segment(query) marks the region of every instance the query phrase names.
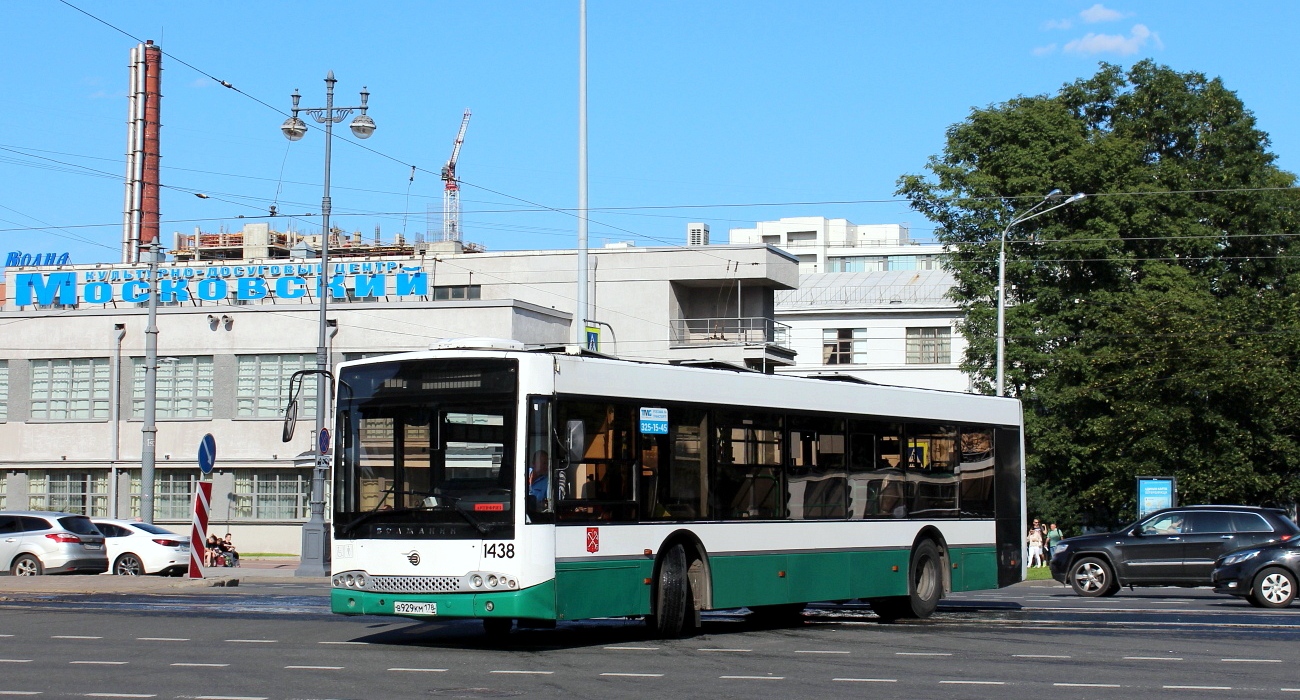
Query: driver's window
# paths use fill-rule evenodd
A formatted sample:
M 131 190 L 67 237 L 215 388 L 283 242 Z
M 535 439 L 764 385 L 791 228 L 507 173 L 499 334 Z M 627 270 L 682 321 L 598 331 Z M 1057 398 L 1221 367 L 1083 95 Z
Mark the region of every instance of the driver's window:
M 1168 513 L 1156 517 L 1143 524 L 1140 531 L 1144 535 L 1173 534 L 1179 534 L 1183 533 L 1184 521 L 1183 515 L 1179 513 Z

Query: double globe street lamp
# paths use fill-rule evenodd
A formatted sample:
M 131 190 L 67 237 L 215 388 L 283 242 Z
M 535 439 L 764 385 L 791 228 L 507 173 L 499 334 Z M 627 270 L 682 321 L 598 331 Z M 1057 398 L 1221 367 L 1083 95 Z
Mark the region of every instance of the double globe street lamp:
M 330 367 L 327 346 L 328 333 L 327 304 L 329 293 L 329 278 L 328 255 L 331 211 L 330 182 L 333 125 L 341 122 L 355 110 L 361 112 L 350 124 L 351 132 L 359 139 L 369 138 L 376 129 L 375 123 L 367 114 L 369 93 L 364 86 L 360 94 L 360 106 L 334 106 L 335 76 L 330 70 L 326 77 L 326 106 L 322 108 L 300 108 L 300 95 L 296 89 L 292 95 L 292 116 L 282 124 L 281 130 L 290 141 L 298 141 L 307 134 L 308 126 L 298 115 L 304 111 L 317 122 L 325 125 L 324 185 L 321 211 L 322 227 L 320 250 L 318 343 L 316 357 L 317 390 L 316 429 L 313 442 L 316 455 L 310 498 L 310 517 L 303 529 L 300 566 L 295 574 L 299 576 L 325 576 L 329 573 L 325 566 L 325 549 L 328 545 L 324 520 L 324 487 L 328 469 L 323 442 L 320 438 L 328 408 L 328 389 L 326 380 Z
M 1073 194 L 1061 202 L 1046 209 L 1038 210 L 1042 206 L 1063 196 L 1061 190 L 1053 189 L 1037 204 L 1027 211 L 1013 218 L 1001 232 L 1001 238 L 998 267 L 999 273 L 997 311 L 996 396 L 1004 396 L 1005 312 L 1005 284 L 1006 242 L 1008 234 L 1014 226 L 1083 199 L 1088 195 L 1082 192 Z

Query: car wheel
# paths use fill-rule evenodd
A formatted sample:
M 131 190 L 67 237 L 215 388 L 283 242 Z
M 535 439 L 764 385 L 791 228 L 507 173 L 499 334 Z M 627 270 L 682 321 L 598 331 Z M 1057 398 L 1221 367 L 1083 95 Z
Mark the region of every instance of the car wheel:
M 120 556 L 116 561 L 113 568 L 114 574 L 126 576 L 137 576 L 145 574 L 144 566 L 141 560 L 135 555 L 131 553 L 127 553 Z
M 15 576 L 37 576 L 43 574 L 43 567 L 38 558 L 28 554 L 24 554 L 16 558 L 11 565 L 11 574 Z
M 1296 595 L 1297 582 L 1295 577 L 1289 572 L 1284 569 L 1274 567 L 1266 569 L 1258 574 L 1255 579 L 1252 588 L 1251 596 L 1261 607 L 1270 608 L 1281 608 L 1290 605 Z
M 1096 597 L 1114 595 L 1119 589 L 1118 583 L 1114 579 L 1113 571 L 1105 561 L 1096 557 L 1084 557 L 1075 562 L 1070 568 L 1068 577 L 1071 586 L 1078 595 L 1086 597 Z

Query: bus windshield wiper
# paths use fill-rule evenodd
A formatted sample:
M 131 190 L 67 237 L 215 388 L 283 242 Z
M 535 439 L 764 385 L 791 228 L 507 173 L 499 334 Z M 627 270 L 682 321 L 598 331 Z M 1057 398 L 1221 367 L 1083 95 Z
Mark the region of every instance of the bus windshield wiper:
M 449 503 L 451 510 L 457 513 L 483 535 L 488 535 L 491 529 L 481 521 L 471 515 L 466 511 L 460 508 L 458 504 L 461 499 L 460 497 L 446 496 L 439 496 L 438 499 L 446 499 Z
M 383 496 L 375 507 L 371 510 L 362 514 L 343 526 L 341 532 L 345 534 L 352 532 L 353 528 L 370 519 L 379 513 L 391 514 L 395 511 L 390 507 L 388 510 L 381 510 L 388 499 L 388 496 L 393 494 L 396 488 L 396 484 L 383 492 Z

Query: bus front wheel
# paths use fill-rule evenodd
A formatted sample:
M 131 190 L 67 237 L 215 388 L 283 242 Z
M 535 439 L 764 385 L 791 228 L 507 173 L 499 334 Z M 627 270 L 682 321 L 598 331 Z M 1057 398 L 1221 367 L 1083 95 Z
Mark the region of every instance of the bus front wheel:
M 687 628 L 687 616 L 693 612 L 692 597 L 687 570 L 687 560 L 684 546 L 676 543 L 663 554 L 659 568 L 653 612 L 647 619 L 648 624 L 654 634 L 662 638 L 679 638 Z
M 929 617 L 936 609 L 943 592 L 943 584 L 940 552 L 933 541 L 923 540 L 913 551 L 908 572 L 908 595 L 871 599 L 872 610 L 885 622 L 901 619 L 923 619 Z

